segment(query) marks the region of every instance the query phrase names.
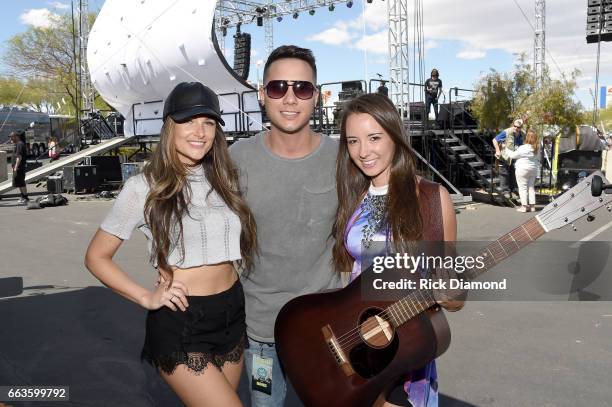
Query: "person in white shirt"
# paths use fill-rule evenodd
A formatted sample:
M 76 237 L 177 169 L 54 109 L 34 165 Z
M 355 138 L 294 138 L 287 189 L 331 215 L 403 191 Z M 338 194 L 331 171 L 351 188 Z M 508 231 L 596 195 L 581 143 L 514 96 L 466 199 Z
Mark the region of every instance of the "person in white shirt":
M 506 153 L 508 157 L 515 160 L 515 172 L 521 205 L 516 211 L 523 212 L 535 211 L 535 182 L 539 165 L 538 155 L 539 145 L 538 137 L 533 130 L 529 130 L 526 135 L 525 142 L 515 150 L 507 150 Z

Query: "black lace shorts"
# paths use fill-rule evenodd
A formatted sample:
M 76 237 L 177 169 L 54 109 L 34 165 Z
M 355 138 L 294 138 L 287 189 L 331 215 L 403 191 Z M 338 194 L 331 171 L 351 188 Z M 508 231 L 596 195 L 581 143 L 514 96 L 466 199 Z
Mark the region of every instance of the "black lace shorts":
M 165 306 L 155 311 L 149 311 L 146 322 L 146 335 L 141 357 L 165 373 L 172 374 L 178 365 L 184 364 L 195 374 L 203 372 L 209 362 L 219 369 L 227 362 L 238 363 L 247 345 L 244 300 L 244 295 L 241 283 L 238 279 L 231 288 L 224 292 L 207 296 L 187 296 L 189 305 L 184 313 L 181 309 L 174 311 Z

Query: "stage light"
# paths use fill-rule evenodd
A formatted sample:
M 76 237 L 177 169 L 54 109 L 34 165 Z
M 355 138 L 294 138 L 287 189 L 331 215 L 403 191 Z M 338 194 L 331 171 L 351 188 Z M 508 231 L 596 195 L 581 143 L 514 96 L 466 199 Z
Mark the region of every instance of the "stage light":
M 373 0 L 366 0 L 368 4 L 371 4 Z
M 277 22 L 281 22 L 283 19 L 283 17 L 281 16 L 279 16 L 276 18 Z
M 314 9 L 310 9 L 312 10 L 309 10 L 309 15 L 313 16 L 315 14 L 315 10 Z
M 297 12 L 296 11 L 293 15 L 293 18 L 296 19 L 299 17 L 299 13 Z
M 256 20 L 257 21 L 256 25 L 260 27 L 263 26 L 263 18 L 262 16 L 258 16 Z
M 335 7 L 333 3 L 329 5 L 328 9 L 331 13 L 332 12 L 335 10 Z
M 348 1 L 346 4 L 347 7 L 350 8 L 353 6 L 353 1 Z
M 227 27 L 222 27 L 221 29 L 223 37 L 225 37 L 227 34 Z

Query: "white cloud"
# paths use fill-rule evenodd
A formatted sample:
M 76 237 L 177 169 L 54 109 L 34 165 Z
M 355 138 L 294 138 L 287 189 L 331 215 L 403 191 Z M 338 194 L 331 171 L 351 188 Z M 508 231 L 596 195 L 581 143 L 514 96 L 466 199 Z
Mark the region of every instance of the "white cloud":
M 384 55 L 388 54 L 388 34 L 387 30 L 383 30 L 374 34 L 362 36 L 356 43 L 354 47 L 361 50 L 365 50 L 369 53 Z
M 366 29 L 377 31 L 388 26 L 387 11 L 387 5 L 385 2 L 378 1 L 368 4 L 366 2 L 365 15 L 365 21 Z M 360 16 L 346 24 L 352 28 L 363 31 L 363 19 L 361 14 Z
M 20 21 L 24 24 L 29 25 L 40 28 L 48 28 L 54 25 L 53 21 L 57 14 L 53 13 L 46 8 L 41 9 L 30 9 L 20 15 Z
M 54 1 L 46 3 L 49 4 L 51 7 L 52 8 L 60 10 L 65 10 L 70 8 L 70 5 L 68 4 L 62 3 L 58 1 Z
M 426 40 L 424 44 L 425 51 L 426 50 L 433 49 L 438 47 L 439 46 L 438 42 L 437 42 L 433 40 Z
M 480 59 L 484 58 L 486 56 L 486 52 L 479 50 L 464 50 L 456 54 L 456 57 L 460 59 L 468 59 L 466 60 Z
M 486 73 L 490 68 L 503 69 L 494 58 L 501 53 L 511 55 L 526 54 L 528 63 L 533 63 L 534 31 L 517 6 L 517 2 L 533 26 L 534 22 L 534 0 L 496 0 L 473 0 L 459 4 L 456 0 L 428 0 L 423 3 L 423 26 L 426 51 L 434 48 L 451 47 L 447 59 L 449 64 L 465 60 L 482 60 L 481 72 Z M 582 74 L 578 79 L 580 88 L 593 87 L 596 62 L 596 44 L 585 44 L 586 2 L 575 0 L 557 0 L 546 3 L 546 62 L 553 78 L 561 77 L 560 71 L 567 75 L 578 68 Z M 376 1 L 365 5 L 365 20 L 366 32 L 364 37 L 364 21 L 361 16 L 348 20 L 333 22 L 323 33 L 311 36 L 308 40 L 321 42 L 333 46 L 366 50 L 374 56 L 369 59 L 371 64 L 387 53 L 387 2 Z M 602 76 L 612 75 L 612 43 L 601 43 L 600 72 Z M 414 19 L 412 2 L 408 2 L 409 45 L 412 49 Z M 469 85 L 476 78 L 465 78 Z
M 351 41 L 353 37 L 344 27 L 332 27 L 320 33 L 312 35 L 306 38 L 306 40 L 311 41 L 315 41 L 330 45 L 342 45 L 347 43 Z
M 528 56 L 528 62 L 532 64 L 533 54 L 534 31 L 513 1 L 472 0 L 469 7 L 457 7 L 456 0 L 431 0 L 424 3 L 424 31 L 426 40 L 443 41 L 441 40 L 459 41 L 461 50 L 456 54 L 457 58 L 476 57 L 479 53 L 494 50 L 502 50 L 512 54 L 525 52 Z M 559 69 L 567 75 L 577 67 L 585 74 L 594 72 L 596 54 L 594 45 L 587 45 L 585 39 L 586 13 L 586 4 L 572 0 L 556 0 L 546 5 L 546 61 L 554 78 L 560 76 Z M 529 20 L 534 24 L 534 0 L 516 0 Z M 601 67 L 612 65 L 612 53 L 606 51 L 611 45 L 602 42 Z
M 254 49 L 252 49 L 250 55 L 252 56 L 250 57 L 254 57 L 258 55 L 259 55 L 259 51 L 258 51 Z

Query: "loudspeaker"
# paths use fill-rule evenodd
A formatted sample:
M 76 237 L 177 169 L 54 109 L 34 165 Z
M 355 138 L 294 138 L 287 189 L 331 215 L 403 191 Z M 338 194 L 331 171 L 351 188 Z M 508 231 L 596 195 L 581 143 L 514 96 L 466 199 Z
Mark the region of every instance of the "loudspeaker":
M 61 175 L 52 175 L 47 177 L 47 184 L 46 186 L 49 193 L 59 194 L 63 193 L 63 176 Z
M 97 167 L 98 179 L 100 183 L 121 182 L 122 180 L 122 171 L 119 156 L 86 156 L 84 164 Z
M 602 165 L 602 155 L 601 151 L 586 151 L 574 150 L 564 153 L 560 153 L 558 156 L 558 163 L 557 167 L 559 171 L 563 169 L 569 169 L 581 171 L 594 171 L 600 169 Z
M 251 45 L 251 38 L 250 34 L 246 33 L 239 33 L 234 36 L 235 37 L 234 50 L 234 70 L 238 76 L 245 80 L 248 78 L 249 74 L 250 63 Z
M 454 102 L 451 104 L 447 103 L 439 105 L 439 111 L 438 122 L 448 125 L 452 122 L 454 127 L 460 127 L 464 126 L 469 127 L 478 126 L 474 118 L 470 113 L 470 101 L 462 101 L 460 102 Z
M 424 116 L 425 112 L 425 103 L 423 102 L 410 102 L 409 107 L 409 116 L 410 114 L 409 120 L 414 121 L 423 121 Z M 427 117 L 426 114 L 425 117 Z
M 601 41 L 612 41 L 612 25 L 610 24 L 612 21 L 612 0 L 588 0 L 587 13 L 586 36 L 587 43 L 597 43 L 601 38 Z
M 81 165 L 83 166 L 65 167 L 63 171 L 64 185 L 64 190 L 68 192 L 72 191 L 75 193 L 82 191 L 94 191 L 98 186 L 97 167 L 92 165 Z

